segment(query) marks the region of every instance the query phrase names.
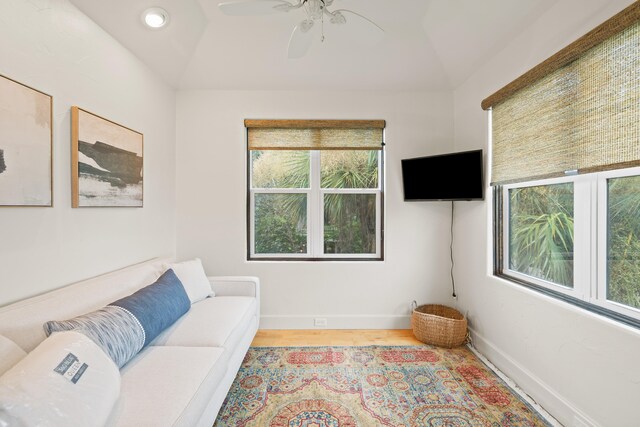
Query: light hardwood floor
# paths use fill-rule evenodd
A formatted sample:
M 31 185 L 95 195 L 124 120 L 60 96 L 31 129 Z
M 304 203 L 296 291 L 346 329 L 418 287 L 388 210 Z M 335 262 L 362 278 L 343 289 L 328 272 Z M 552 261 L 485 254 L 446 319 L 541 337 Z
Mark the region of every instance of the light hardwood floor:
M 392 345 L 421 345 L 423 344 L 415 338 L 411 330 L 259 330 L 256 335 L 252 343 L 253 347 L 282 346 L 327 346 L 331 345 L 340 346 Z

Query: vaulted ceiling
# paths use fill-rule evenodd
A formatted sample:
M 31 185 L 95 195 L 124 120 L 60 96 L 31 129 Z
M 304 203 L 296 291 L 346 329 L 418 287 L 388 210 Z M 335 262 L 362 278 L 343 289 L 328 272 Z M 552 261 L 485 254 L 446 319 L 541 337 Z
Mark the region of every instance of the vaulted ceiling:
M 489 57 L 500 50 L 522 30 L 555 4 L 559 0 L 334 0 L 335 8 L 351 9 L 368 17 L 385 30 L 385 38 L 374 45 L 358 39 L 357 26 L 346 25 L 341 28 L 325 23 L 325 42 L 315 39 L 309 54 L 298 60 L 287 59 L 287 46 L 293 26 L 305 16 L 301 10 L 262 16 L 225 16 L 217 6 L 221 0 L 70 0 L 76 6 L 133 53 L 172 86 L 183 89 L 308 90 L 437 90 L 454 88 L 463 82 Z M 141 13 L 153 5 L 167 10 L 172 18 L 167 26 L 159 30 L 148 29 L 141 22 Z

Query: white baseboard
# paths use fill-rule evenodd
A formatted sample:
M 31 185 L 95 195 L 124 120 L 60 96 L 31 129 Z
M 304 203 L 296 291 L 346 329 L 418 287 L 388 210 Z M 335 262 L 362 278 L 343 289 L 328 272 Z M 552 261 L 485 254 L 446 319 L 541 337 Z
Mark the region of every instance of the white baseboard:
M 485 357 L 501 371 L 517 384 L 516 385 L 566 427 L 600 427 L 600 425 L 574 406 L 538 377 L 500 350 L 496 346 L 474 330 L 470 328 L 473 345 L 477 351 Z
M 300 316 L 262 315 L 260 322 L 260 328 L 263 329 L 410 329 L 410 315 L 356 315 L 352 316 L 346 315 L 318 315 Z M 315 326 L 315 319 L 326 319 L 326 326 Z

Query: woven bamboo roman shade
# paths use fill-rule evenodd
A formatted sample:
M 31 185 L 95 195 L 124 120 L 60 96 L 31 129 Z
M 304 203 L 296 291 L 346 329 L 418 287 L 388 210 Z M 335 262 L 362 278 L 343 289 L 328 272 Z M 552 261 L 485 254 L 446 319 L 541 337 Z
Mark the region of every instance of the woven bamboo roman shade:
M 383 135 L 385 120 L 245 120 L 245 126 L 247 130 L 249 150 L 381 150 L 384 144 Z
M 636 2 L 623 11 L 482 102 L 483 109 L 492 108 L 492 185 L 546 178 L 565 175 L 568 171 L 586 173 L 640 165 L 640 2 Z

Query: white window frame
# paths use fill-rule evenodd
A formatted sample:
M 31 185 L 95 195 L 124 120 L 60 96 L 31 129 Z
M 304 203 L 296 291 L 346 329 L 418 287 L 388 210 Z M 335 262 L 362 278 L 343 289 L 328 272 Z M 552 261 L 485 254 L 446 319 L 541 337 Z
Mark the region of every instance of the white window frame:
M 310 179 L 308 188 L 253 188 L 253 172 L 251 151 L 247 151 L 248 155 L 249 214 L 249 260 L 377 260 L 382 260 L 382 242 L 383 176 L 383 162 L 384 150 L 378 151 L 378 188 L 355 189 L 321 188 L 321 156 L 322 150 L 307 150 L 310 154 Z M 376 253 L 348 254 L 342 254 L 324 253 L 324 194 L 376 194 Z M 275 253 L 269 254 L 255 253 L 255 194 L 307 194 L 307 253 Z
M 640 319 L 640 310 L 617 302 L 613 301 L 607 299 L 607 269 L 608 229 L 609 229 L 607 221 L 608 215 L 608 179 L 636 176 L 640 176 L 640 167 L 634 168 L 603 172 L 599 173 L 597 178 L 598 194 L 598 204 L 597 209 L 600 226 L 597 231 L 597 237 L 599 244 L 597 248 L 597 258 L 594 263 L 597 265 L 597 283 L 593 293 L 593 297 L 590 302 L 607 309 L 618 312 L 633 318 Z
M 293 258 L 305 259 L 309 258 L 310 229 L 311 225 L 310 210 L 310 190 L 290 189 L 252 189 L 250 191 L 250 253 L 251 259 L 266 258 Z M 307 235 L 307 253 L 274 254 L 255 254 L 255 194 L 307 194 L 307 219 L 306 223 Z
M 607 299 L 607 268 L 608 214 L 607 185 L 609 179 L 636 176 L 640 176 L 640 166 L 635 168 L 623 169 L 557 178 L 532 181 L 514 184 L 502 185 L 501 216 L 502 220 L 501 229 L 502 259 L 497 260 L 502 267 L 495 273 L 501 277 L 535 285 L 614 312 L 640 321 L 640 310 Z M 574 278 L 573 289 L 509 269 L 509 190 L 519 188 L 568 183 L 574 183 Z
M 585 264 L 585 255 L 588 259 L 588 251 L 590 236 L 584 233 L 584 227 L 589 227 L 590 215 L 590 208 L 585 212 L 577 207 L 584 206 L 586 193 L 586 201 L 589 201 L 590 186 L 581 177 L 573 176 L 552 179 L 531 181 L 525 183 L 511 184 L 503 186 L 503 227 L 502 231 L 503 247 L 503 273 L 518 279 L 538 285 L 582 300 L 588 293 L 588 289 L 585 289 L 585 279 L 580 266 Z M 568 287 L 525 274 L 509 268 L 510 253 L 509 236 L 510 225 L 509 196 L 510 190 L 524 188 L 559 184 L 572 183 L 574 200 L 574 222 L 573 287 Z

